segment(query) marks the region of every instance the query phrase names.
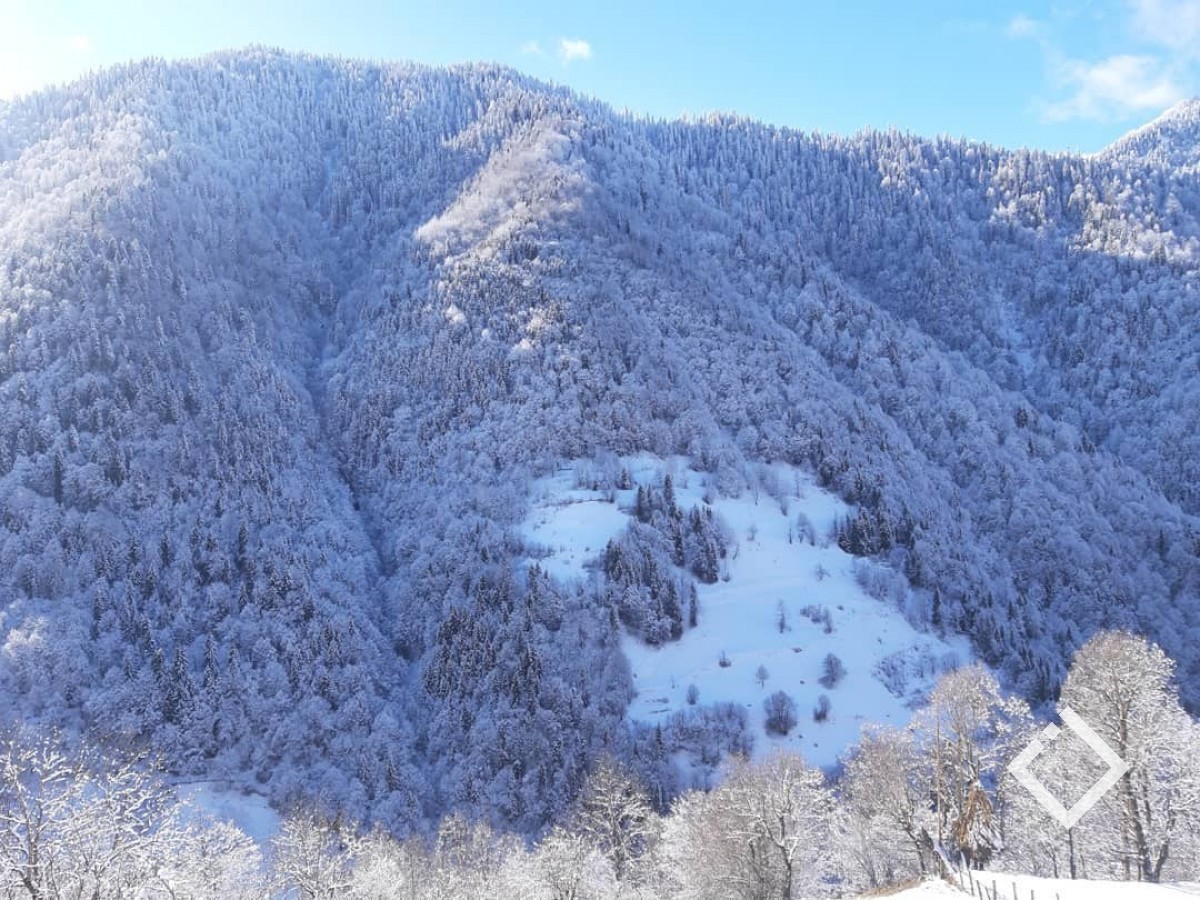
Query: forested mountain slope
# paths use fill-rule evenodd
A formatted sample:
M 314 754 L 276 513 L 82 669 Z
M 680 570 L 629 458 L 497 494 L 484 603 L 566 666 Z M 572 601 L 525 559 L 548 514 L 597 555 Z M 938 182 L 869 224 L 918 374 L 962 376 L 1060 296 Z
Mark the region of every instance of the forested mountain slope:
M 1036 700 L 1053 695 L 1072 650 L 1100 626 L 1144 630 L 1178 660 L 1186 699 L 1200 704 L 1200 485 L 1197 106 L 1185 105 L 1097 157 L 1056 156 L 872 131 L 848 139 L 777 130 L 739 119 L 640 121 L 497 67 L 381 66 L 252 50 L 186 63 L 142 62 L 0 106 L 0 673 L 8 716 L 88 728 L 124 740 L 152 740 L 177 768 L 260 783 L 280 799 L 315 792 L 404 828 L 457 808 L 532 831 L 565 807 L 597 752 L 614 749 L 667 791 L 672 777 L 653 736 L 623 721 L 631 690 L 615 614 L 594 588 L 558 585 L 525 566 L 519 531 L 530 481 L 566 460 L 680 454 L 730 494 L 751 487 L 765 461 L 807 468 L 859 510 L 838 535 L 846 550 L 887 560 L 923 592 L 944 626 L 970 634 L 980 655 Z

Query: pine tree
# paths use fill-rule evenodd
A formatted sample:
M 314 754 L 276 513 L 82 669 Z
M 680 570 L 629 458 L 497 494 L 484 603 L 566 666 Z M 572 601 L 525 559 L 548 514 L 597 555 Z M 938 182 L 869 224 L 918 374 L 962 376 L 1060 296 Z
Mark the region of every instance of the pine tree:
M 211 633 L 206 636 L 205 644 L 203 686 L 206 693 L 212 695 L 216 693 L 220 682 L 220 671 L 219 658 L 216 640 Z
M 635 516 L 638 521 L 644 524 L 650 522 L 652 509 L 650 499 L 644 486 L 638 485 L 635 503 Z
M 162 689 L 162 705 L 164 721 L 182 725 L 189 710 L 195 691 L 186 655 L 182 647 L 176 647 L 169 675 Z
M 64 501 L 64 492 L 65 464 L 61 452 L 56 451 L 53 457 L 52 486 L 53 497 L 56 503 L 61 506 Z

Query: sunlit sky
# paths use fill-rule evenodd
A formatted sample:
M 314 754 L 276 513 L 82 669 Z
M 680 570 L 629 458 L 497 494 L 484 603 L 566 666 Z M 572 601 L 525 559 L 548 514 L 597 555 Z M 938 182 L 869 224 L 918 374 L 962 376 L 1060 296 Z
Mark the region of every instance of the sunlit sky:
M 0 0 L 0 99 L 76 77 L 92 68 L 146 56 L 187 57 L 254 44 L 372 59 L 406 59 L 437 64 L 475 60 L 496 61 L 602 99 L 615 107 L 660 116 L 730 111 L 801 129 L 849 133 L 869 126 L 965 137 L 1001 145 L 1093 151 L 1181 99 L 1200 94 L 1200 0 L 995 0 L 813 1 L 802 0 L 546 2 L 542 0 L 250 0 L 198 3 L 187 0 Z

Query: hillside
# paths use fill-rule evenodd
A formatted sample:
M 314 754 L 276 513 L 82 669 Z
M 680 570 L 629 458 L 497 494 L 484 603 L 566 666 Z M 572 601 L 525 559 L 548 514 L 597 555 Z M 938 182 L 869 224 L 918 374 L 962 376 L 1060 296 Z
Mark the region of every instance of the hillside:
M 680 457 L 712 487 L 707 507 L 765 490 L 771 465 L 789 465 L 847 505 L 832 540 L 904 581 L 907 627 L 966 634 L 975 654 L 1036 702 L 1052 697 L 1073 650 L 1099 628 L 1126 626 L 1153 636 L 1178 662 L 1185 700 L 1200 707 L 1200 337 L 1197 323 L 1200 190 L 1186 154 L 1188 106 L 1120 151 L 1082 159 L 872 131 L 852 138 L 801 134 L 728 117 L 668 122 L 636 119 L 498 67 L 379 65 L 253 50 L 180 63 L 143 62 L 0 106 L 0 674 L 4 716 L 159 747 L 176 771 L 240 783 L 283 801 L 312 793 L 405 831 L 456 809 L 532 833 L 566 808 L 603 749 L 625 757 L 663 795 L 679 789 L 681 772 L 629 705 L 636 689 L 623 645 L 677 640 L 653 579 L 626 573 L 627 603 L 602 579 L 576 586 L 537 566 L 524 530 L 536 481 L 582 460 L 596 465 L 595 491 L 620 491 L 618 457 Z M 642 535 L 648 568 L 684 585 L 709 583 L 702 559 L 720 537 L 701 514 L 695 546 L 674 559 L 668 529 Z

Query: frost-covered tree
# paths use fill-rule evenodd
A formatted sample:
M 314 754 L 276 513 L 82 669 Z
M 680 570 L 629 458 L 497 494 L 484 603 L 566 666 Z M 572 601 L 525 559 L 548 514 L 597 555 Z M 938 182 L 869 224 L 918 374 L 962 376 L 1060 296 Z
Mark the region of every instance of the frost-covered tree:
M 296 892 L 304 900 L 332 900 L 347 891 L 353 882 L 352 863 L 349 852 L 349 843 L 344 824 L 326 813 L 310 808 L 299 808 L 285 818 L 278 834 L 272 841 L 271 854 L 277 889 Z
M 613 874 L 618 881 L 636 882 L 641 878 L 637 864 L 653 847 L 658 837 L 660 822 L 645 790 L 627 770 L 611 757 L 606 755 L 600 758 L 588 776 L 569 824 L 570 833 L 579 836 L 611 863 Z
M 1062 692 L 1061 703 L 1073 709 L 1130 767 L 1102 802 L 1118 828 L 1107 836 L 1107 854 L 1118 863 L 1124 878 L 1159 882 L 1177 853 L 1188 866 L 1194 859 L 1196 834 L 1200 823 L 1200 727 L 1181 708 L 1173 681 L 1174 664 L 1158 646 L 1126 631 L 1098 634 L 1077 652 Z
M 1005 696 L 994 675 L 978 665 L 957 669 L 943 676 L 932 691 L 928 707 L 919 715 L 916 726 L 919 748 L 933 802 L 934 822 L 932 833 L 938 849 L 957 854 L 970 866 L 984 866 L 1002 846 L 1003 807 L 1008 800 L 1003 773 L 1028 736 L 1030 727 L 1029 708 L 1022 700 Z
M 177 896 L 250 898 L 263 896 L 262 860 L 252 841 L 233 825 L 185 813 L 158 772 L 147 761 L 100 753 L 93 745 L 71 746 L 58 734 L 29 731 L 5 736 L 0 743 L 0 890 L 7 896 L 46 900 L 65 900 L 76 897 Z
M 845 773 L 840 785 L 844 827 L 847 833 L 847 851 L 857 855 L 858 873 L 872 888 L 912 873 L 924 875 L 939 871 L 936 841 L 936 817 L 929 800 L 929 787 L 921 754 L 913 734 L 896 729 L 872 728 L 866 731 L 845 764 Z
M 659 855 L 669 897 L 696 898 L 717 895 L 735 898 L 795 898 L 825 893 L 824 876 L 832 870 L 827 854 L 832 801 L 819 771 L 809 768 L 795 755 L 779 754 L 757 767 L 739 763 L 726 782 L 709 794 L 690 793 L 679 800 L 664 824 L 663 846 Z
M 187 823 L 180 826 L 167 846 L 157 869 L 159 890 L 171 897 L 225 898 L 232 900 L 257 900 L 268 893 L 262 854 L 256 842 L 232 823 L 193 815 Z
M 523 885 L 513 884 L 513 896 L 532 897 L 544 897 L 548 900 L 612 900 L 623 895 L 610 858 L 603 853 L 584 835 L 555 830 L 540 842 L 528 862 Z M 513 879 L 509 874 L 510 885 Z

